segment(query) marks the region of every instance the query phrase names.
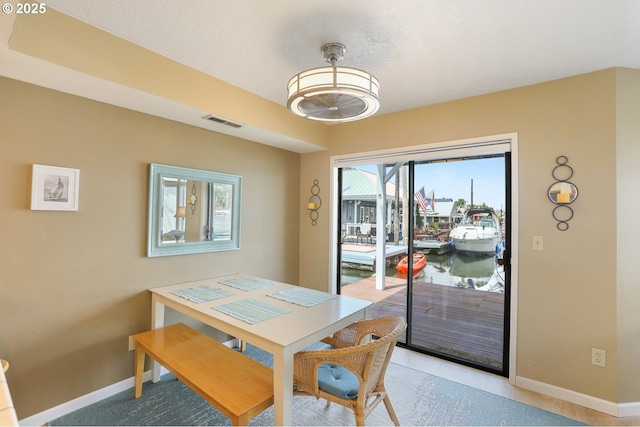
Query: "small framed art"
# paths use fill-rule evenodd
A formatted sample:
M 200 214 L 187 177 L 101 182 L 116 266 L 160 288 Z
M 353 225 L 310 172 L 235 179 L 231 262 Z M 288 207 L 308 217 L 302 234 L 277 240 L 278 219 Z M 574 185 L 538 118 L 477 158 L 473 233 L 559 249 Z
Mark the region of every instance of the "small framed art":
M 45 210 L 78 211 L 79 189 L 79 169 L 75 169 L 33 164 L 31 210 Z

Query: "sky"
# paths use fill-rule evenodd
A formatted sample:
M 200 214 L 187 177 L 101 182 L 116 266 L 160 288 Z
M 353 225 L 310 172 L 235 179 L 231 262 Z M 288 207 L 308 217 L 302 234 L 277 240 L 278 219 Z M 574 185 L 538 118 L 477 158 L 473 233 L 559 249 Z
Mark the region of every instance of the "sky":
M 484 203 L 496 210 L 505 209 L 505 161 L 503 157 L 434 163 L 423 163 L 415 165 L 415 191 L 419 191 L 424 185 L 425 195 L 434 190 L 435 198 L 450 198 L 454 201 L 463 198 L 468 204 L 471 200 L 471 182 L 473 178 L 473 202 L 475 206 Z M 357 168 L 376 173 L 375 165 L 356 166 Z

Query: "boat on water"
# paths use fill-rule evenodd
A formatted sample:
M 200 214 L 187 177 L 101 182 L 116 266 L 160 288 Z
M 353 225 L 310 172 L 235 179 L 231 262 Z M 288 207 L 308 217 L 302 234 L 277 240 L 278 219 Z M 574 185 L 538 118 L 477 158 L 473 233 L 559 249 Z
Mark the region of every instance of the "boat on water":
M 505 274 L 503 266 L 497 266 L 492 275 L 487 282 L 487 283 L 482 286 L 477 287 L 478 290 L 493 292 L 504 293 L 505 283 Z
M 494 254 L 498 252 L 500 243 L 502 239 L 500 226 L 498 218 L 494 211 L 488 208 L 473 208 L 466 211 L 459 225 L 450 232 L 450 238 L 455 250 L 459 252 L 473 254 Z
M 415 274 L 422 270 L 426 266 L 427 260 L 426 255 L 422 254 L 413 254 L 413 273 Z M 400 261 L 397 266 L 397 271 L 404 274 L 408 274 L 409 262 L 409 257 L 405 255 Z
M 473 255 L 458 253 L 450 262 L 449 274 L 453 283 L 456 287 L 493 292 L 504 292 L 505 277 L 504 266 L 500 265 L 495 255 L 489 256 Z

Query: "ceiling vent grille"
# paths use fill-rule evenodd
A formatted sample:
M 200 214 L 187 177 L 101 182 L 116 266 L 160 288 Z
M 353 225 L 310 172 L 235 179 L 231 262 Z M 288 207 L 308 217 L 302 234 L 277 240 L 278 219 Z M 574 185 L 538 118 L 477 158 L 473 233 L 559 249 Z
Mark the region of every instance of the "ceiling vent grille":
M 203 117 L 204 119 L 208 120 L 228 126 L 234 128 L 241 128 L 242 126 L 243 125 L 233 122 L 232 122 L 226 119 L 209 114 Z

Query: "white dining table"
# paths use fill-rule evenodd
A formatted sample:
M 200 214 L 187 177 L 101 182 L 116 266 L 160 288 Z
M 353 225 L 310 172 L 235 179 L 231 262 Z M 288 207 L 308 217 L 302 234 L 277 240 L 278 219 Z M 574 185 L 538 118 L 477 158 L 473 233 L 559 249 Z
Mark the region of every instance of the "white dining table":
M 0 426 L 18 426 L 19 424 L 14 405 L 13 404 L 9 388 L 5 375 L 5 373 L 9 366 L 7 361 L 0 359 Z
M 293 355 L 298 352 L 356 321 L 370 317 L 371 301 L 342 296 L 242 274 L 225 276 L 149 289 L 152 296 L 152 328 L 165 327 L 165 307 L 169 307 L 229 335 L 273 354 L 274 397 L 275 425 L 292 425 L 293 379 Z M 152 378 L 155 383 L 160 380 L 160 366 L 154 361 L 152 369 Z

